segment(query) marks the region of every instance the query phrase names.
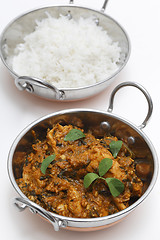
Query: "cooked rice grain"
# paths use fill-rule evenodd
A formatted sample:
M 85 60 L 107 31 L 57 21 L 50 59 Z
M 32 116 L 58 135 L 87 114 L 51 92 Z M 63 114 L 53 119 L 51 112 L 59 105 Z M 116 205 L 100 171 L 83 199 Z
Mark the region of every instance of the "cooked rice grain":
M 57 19 L 49 15 L 41 21 L 37 21 L 35 31 L 25 36 L 24 42 L 17 45 L 15 49 L 15 55 L 12 60 L 13 70 L 19 75 L 33 76 L 38 78 L 43 79 L 59 88 L 74 88 L 91 85 L 104 80 L 116 71 L 118 68 L 117 64 L 119 60 L 121 50 L 117 42 L 113 42 L 104 29 L 96 24 L 92 18 L 85 19 L 81 17 L 77 22 L 73 19 L 69 20 L 66 16 L 61 16 Z

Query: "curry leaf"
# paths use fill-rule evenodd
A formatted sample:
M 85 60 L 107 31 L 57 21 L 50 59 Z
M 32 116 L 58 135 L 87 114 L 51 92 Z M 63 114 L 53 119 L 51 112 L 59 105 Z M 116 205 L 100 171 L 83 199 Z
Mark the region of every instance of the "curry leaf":
M 120 195 L 124 190 L 124 185 L 119 179 L 113 178 L 106 178 L 102 177 L 112 166 L 113 162 L 112 159 L 106 158 L 103 158 L 99 164 L 99 175 L 95 173 L 89 173 L 85 175 L 84 180 L 84 187 L 87 188 L 92 184 L 95 180 L 100 179 L 106 182 L 113 197 L 116 197 Z
M 111 141 L 110 145 L 109 143 L 110 151 L 111 151 L 114 158 L 116 158 L 122 146 L 122 144 L 123 142 L 119 140 L 117 141 Z
M 46 172 L 46 170 L 50 163 L 55 159 L 56 155 L 54 154 L 52 155 L 51 155 L 44 159 L 41 165 L 41 171 L 44 175 Z
M 119 179 L 113 178 L 106 178 L 105 180 L 107 183 L 110 191 L 113 197 L 116 197 L 120 195 L 124 190 L 124 185 Z
M 77 140 L 81 138 L 84 138 L 85 136 L 85 135 L 81 130 L 77 129 L 73 129 L 71 130 L 70 130 L 68 134 L 65 136 L 64 141 L 73 141 Z
M 92 182 L 99 178 L 99 176 L 95 173 L 89 173 L 85 175 L 84 180 L 84 187 L 87 188 L 91 185 Z
M 113 162 L 112 159 L 108 158 L 104 158 L 104 160 L 103 158 L 99 164 L 99 176 L 103 176 L 112 166 Z

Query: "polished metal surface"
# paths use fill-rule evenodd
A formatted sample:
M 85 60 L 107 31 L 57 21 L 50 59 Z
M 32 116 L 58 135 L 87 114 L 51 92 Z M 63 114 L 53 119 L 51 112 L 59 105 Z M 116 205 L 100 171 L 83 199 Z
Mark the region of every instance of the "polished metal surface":
M 33 87 L 34 85 L 42 87 L 46 87 L 46 88 L 51 90 L 55 96 L 55 98 L 59 100 L 63 100 L 65 98 L 65 94 L 63 90 L 59 90 L 54 86 L 49 83 L 46 82 L 46 81 L 38 79 L 38 78 L 29 77 L 25 76 L 20 77 L 15 79 L 15 84 L 19 90 L 24 91 L 22 90 L 26 90 L 32 93 L 33 91 L 34 93 L 34 89 Z
M 101 9 L 102 12 L 104 12 L 106 8 L 108 1 L 109 0 L 105 0 L 103 5 Z
M 4 30 L 1 35 L 0 44 L 0 55 L 2 60 L 4 64 L 7 68 L 12 76 L 14 77 L 16 86 L 21 90 L 25 90 L 29 92 L 38 96 L 52 100 L 64 101 L 73 100 L 78 100 L 90 97 L 104 90 L 109 85 L 125 66 L 129 58 L 130 54 L 130 42 L 126 32 L 119 23 L 109 16 L 104 13 L 105 8 L 108 1 L 105 0 L 102 9 L 99 11 L 93 9 L 80 6 L 74 4 L 73 0 L 67 5 L 50 6 L 36 9 L 25 13 L 13 20 Z M 79 19 L 79 17 L 87 18 L 94 16 L 96 23 L 106 30 L 113 40 L 113 41 L 118 42 L 122 50 L 119 63 L 118 64 L 118 70 L 109 77 L 105 79 L 98 83 L 84 87 L 74 88 L 62 88 L 60 89 L 56 88 L 50 84 L 50 87 L 44 80 L 38 79 L 36 77 L 26 76 L 20 76 L 15 72 L 13 71 L 11 58 L 14 54 L 14 50 L 17 44 L 23 42 L 24 37 L 34 31 L 36 24 L 35 20 L 39 21 L 46 18 L 46 11 L 55 18 L 59 18 L 60 14 L 69 16 L 70 18 Z
M 143 122 L 139 127 L 140 129 L 144 128 L 147 124 L 152 114 L 153 109 L 153 105 L 152 100 L 148 92 L 143 86 L 138 83 L 132 82 L 125 82 L 120 84 L 113 90 L 113 91 L 110 98 L 110 104 L 109 102 L 108 112 L 112 112 L 113 110 L 113 104 L 115 95 L 119 89 L 120 89 L 127 86 L 131 86 L 135 87 L 141 91 L 144 95 L 145 96 L 148 103 L 148 110 L 147 115 Z
M 107 227 L 121 220 L 140 204 L 141 204 L 151 191 L 155 184 L 158 173 L 158 161 L 156 152 L 151 142 L 141 129 L 127 120 L 110 112 L 107 112 L 89 109 L 68 109 L 45 116 L 31 124 L 22 131 L 15 140 L 10 150 L 8 158 L 8 171 L 11 182 L 20 197 L 14 199 L 14 203 L 21 211 L 28 207 L 35 213 L 39 214 L 49 221 L 54 226 L 55 230 L 64 227 L 70 230 L 85 231 L 91 231 Z M 84 218 L 73 218 L 61 216 L 47 211 L 33 202 L 28 200 L 17 185 L 16 180 L 22 174 L 21 172 L 22 168 L 17 167 L 15 154 L 19 151 L 27 151 L 32 149 L 33 136 L 32 131 L 34 130 L 40 139 L 44 137 L 48 128 L 52 128 L 53 124 L 57 123 L 57 122 L 65 124 L 73 124 L 75 125 L 78 117 L 87 130 L 91 129 L 93 134 L 97 137 L 97 133 L 115 135 L 118 139 L 122 139 L 127 141 L 128 146 L 136 156 L 136 160 L 141 159 L 145 159 L 145 161 L 149 162 L 151 166 L 151 171 L 147 189 L 138 200 L 127 208 L 117 213 L 103 217 L 86 219 Z M 110 105 L 110 111 L 114 108 Z M 119 89 L 121 85 L 116 88 Z M 94 134 L 94 129 L 96 130 Z
M 60 218 L 58 218 L 58 219 L 54 217 L 50 214 L 51 213 L 42 208 L 38 205 L 32 202 L 28 199 L 22 198 L 16 198 L 13 200 L 13 204 L 21 211 L 25 210 L 27 206 L 29 208 L 31 212 L 37 214 L 37 213 L 50 222 L 53 226 L 55 231 L 59 231 L 60 228 L 67 227 L 67 222 L 64 220 L 60 220 Z

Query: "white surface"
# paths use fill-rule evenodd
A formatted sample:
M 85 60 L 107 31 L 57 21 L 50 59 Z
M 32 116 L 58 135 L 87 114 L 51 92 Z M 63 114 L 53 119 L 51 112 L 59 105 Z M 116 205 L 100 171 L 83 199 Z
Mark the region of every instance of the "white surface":
M 0 183 L 1 195 L 0 199 L 1 231 L 2 238 L 15 240 L 29 240 L 36 239 L 40 240 L 61 239 L 75 239 L 79 240 L 83 238 L 85 240 L 89 239 L 130 240 L 137 239 L 148 240 L 152 239 L 156 240 L 160 240 L 160 226 L 159 222 L 160 208 L 160 177 L 159 177 L 153 190 L 147 199 L 132 213 L 120 223 L 110 228 L 101 231 L 86 233 L 69 232 L 64 230 L 55 233 L 52 226 L 36 215 L 27 210 L 20 213 L 11 205 L 11 201 L 17 194 L 10 183 L 7 171 L 7 160 L 8 152 L 13 141 L 20 131 L 31 122 L 44 115 L 59 110 L 70 108 L 78 108 L 82 107 L 102 110 L 106 110 L 108 106 L 109 95 L 116 85 L 124 81 L 136 81 L 143 85 L 150 93 L 153 101 L 154 107 L 152 118 L 144 131 L 150 139 L 155 147 L 160 158 L 159 150 L 160 120 L 160 98 L 159 94 L 160 88 L 159 82 L 160 50 L 160 16 L 159 12 L 160 6 L 160 0 L 151 1 L 139 0 L 130 1 L 126 0 L 110 0 L 107 7 L 106 12 L 120 23 L 126 30 L 130 38 L 132 47 L 131 56 L 127 65 L 109 88 L 102 93 L 90 99 L 71 103 L 60 103 L 44 100 L 25 92 L 21 92 L 17 90 L 12 79 L 0 60 L 0 95 L 1 103 L 0 107 L 1 117 L 1 133 L 0 144 L 1 148 L 0 175 Z M 142 122 L 147 112 L 147 104 L 143 96 L 136 90 L 132 88 L 125 88 L 118 93 L 116 98 L 114 112 L 123 116 L 138 125 Z M 6 0 L 1 2 L 0 15 L 0 32 L 5 27 L 8 22 L 18 15 L 27 10 L 47 4 L 62 3 L 68 3 L 68 1 L 45 0 L 29 0 L 25 1 L 17 0 Z M 76 3 L 80 3 L 86 6 L 91 6 L 98 9 L 102 8 L 103 0 L 95 1 L 76 0 Z

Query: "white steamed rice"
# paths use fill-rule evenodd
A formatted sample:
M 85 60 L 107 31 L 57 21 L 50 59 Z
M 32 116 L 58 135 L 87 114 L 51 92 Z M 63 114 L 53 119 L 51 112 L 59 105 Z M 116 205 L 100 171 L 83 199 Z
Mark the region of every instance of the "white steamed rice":
M 77 21 L 71 19 L 70 21 L 66 16 L 61 16 L 57 19 L 49 15 L 40 22 L 36 22 L 36 26 L 35 31 L 25 36 L 24 43 L 18 44 L 15 49 L 15 55 L 12 60 L 12 64 L 13 70 L 19 75 L 24 76 L 32 76 L 43 79 L 59 88 L 73 88 L 91 85 L 106 79 L 108 77 L 118 69 L 117 64 L 119 60 L 121 50 L 117 42 L 113 42 L 111 38 L 103 28 L 97 25 L 92 18 L 86 18 L 88 19 L 81 18 Z

